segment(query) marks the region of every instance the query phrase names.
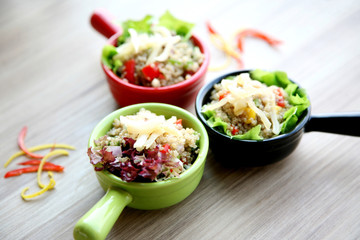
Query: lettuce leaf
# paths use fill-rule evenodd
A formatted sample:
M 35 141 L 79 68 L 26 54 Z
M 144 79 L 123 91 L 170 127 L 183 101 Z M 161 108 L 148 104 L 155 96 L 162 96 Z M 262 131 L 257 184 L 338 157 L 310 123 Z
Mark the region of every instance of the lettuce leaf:
M 267 72 L 259 69 L 257 69 L 250 72 L 250 77 L 255 80 L 257 80 L 267 85 L 268 86 L 275 85 L 279 85 L 279 84 L 276 77 L 275 73 L 271 72 Z
M 149 15 L 146 15 L 144 18 L 138 21 L 132 20 L 128 20 L 122 23 L 122 27 L 123 31 L 122 35 L 118 38 L 118 45 L 120 45 L 126 41 L 126 39 L 130 37 L 130 33 L 127 31 L 131 28 L 135 30 L 136 32 L 141 33 L 151 33 L 151 26 L 153 22 L 153 16 Z
M 283 119 L 284 119 L 280 133 L 285 133 L 289 132 L 294 129 L 302 113 L 310 106 L 310 102 L 307 97 L 305 90 L 301 88 L 296 84 L 289 80 L 286 73 L 281 71 L 269 72 L 257 69 L 250 72 L 251 79 L 257 80 L 264 83 L 268 85 L 269 81 L 267 80 L 269 74 L 273 74 L 276 79 L 276 83 L 270 85 L 275 85 L 283 88 L 289 96 L 288 101 L 293 107 L 288 110 L 284 115 Z
M 176 18 L 168 11 L 167 11 L 160 17 L 159 22 L 159 24 L 157 25 L 163 26 L 167 28 L 176 32 L 176 34 L 181 36 L 184 37 L 185 41 L 189 39 L 191 35 L 191 31 L 195 25 L 192 23 L 186 22 Z
M 231 136 L 231 134 L 229 130 L 228 129 L 228 123 L 225 122 L 220 119 L 222 118 L 216 117 L 216 114 L 214 110 L 207 110 L 202 112 L 203 114 L 207 119 L 207 123 L 208 123 L 210 127 L 214 128 L 224 134 Z
M 217 118 L 214 110 L 206 110 L 201 113 L 207 118 L 207 122 L 209 125 L 211 127 L 224 134 L 225 134 L 234 139 L 241 140 L 263 140 L 263 139 L 260 135 L 261 128 L 261 124 L 254 127 L 244 134 L 240 135 L 232 135 L 228 127 L 230 125 L 229 124 L 221 120 L 222 119 L 218 117 Z
M 289 132 L 294 129 L 297 123 L 298 119 L 297 115 L 296 113 L 298 108 L 297 107 L 293 107 L 284 113 L 283 120 L 284 118 L 284 120 L 281 127 L 281 131 L 279 132 L 284 133 Z
M 261 125 L 257 125 L 248 131 L 244 134 L 240 135 L 236 135 L 232 136 L 233 139 L 242 140 L 263 140 L 263 139 L 260 135 L 261 129 Z
M 283 88 L 286 88 L 288 85 L 292 83 L 288 78 L 287 74 L 285 72 L 281 71 L 275 71 L 275 75 L 278 83 L 278 87 L 279 86 Z
M 112 58 L 113 58 L 113 56 L 117 54 L 117 51 L 115 47 L 111 45 L 105 45 L 102 51 L 102 61 L 104 65 L 113 70 L 113 72 L 116 72 L 117 68 L 121 66 L 122 64 L 120 60 L 118 60 L 114 62 Z

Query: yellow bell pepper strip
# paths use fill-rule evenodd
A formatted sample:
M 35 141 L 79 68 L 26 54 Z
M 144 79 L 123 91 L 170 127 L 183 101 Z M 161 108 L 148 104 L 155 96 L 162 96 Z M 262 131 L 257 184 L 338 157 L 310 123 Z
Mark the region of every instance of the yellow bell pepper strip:
M 33 152 L 46 149 L 53 148 L 53 147 L 58 148 L 62 148 L 71 150 L 75 150 L 75 147 L 72 146 L 67 144 L 56 144 L 50 143 L 52 144 L 46 144 L 35 146 L 27 149 L 31 152 Z M 23 151 L 18 151 L 20 152 L 17 152 L 10 157 L 4 165 L 5 168 L 16 158 L 18 157 L 27 154 Z
M 41 158 L 44 156 L 30 152 L 25 146 L 24 141 L 27 131 L 27 126 L 24 126 L 20 132 L 20 134 L 18 136 L 18 145 L 22 151 L 23 151 L 29 156 L 33 158 Z
M 216 47 L 221 50 L 226 54 L 228 58 L 226 64 L 225 64 L 221 67 L 225 68 L 230 64 L 229 60 L 229 56 L 233 58 L 237 61 L 239 68 L 243 68 L 244 66 L 243 62 L 239 53 L 234 50 L 225 40 L 213 27 L 210 23 L 211 22 L 207 21 L 206 24 L 208 31 L 210 34 L 210 38 L 213 43 L 215 46 Z M 222 70 L 219 68 L 217 68 L 217 70 Z
M 37 172 L 37 181 L 40 188 L 45 188 L 45 186 L 41 181 L 41 175 L 43 168 L 44 165 L 47 159 L 53 156 L 58 155 L 69 155 L 68 151 L 64 150 L 54 150 L 54 151 L 47 153 L 42 159 Z
M 48 172 L 48 176 L 50 177 L 50 181 L 48 185 L 44 186 L 41 190 L 32 194 L 26 195 L 25 194 L 29 187 L 24 188 L 21 193 L 21 197 L 25 200 L 33 198 L 42 194 L 49 190 L 54 188 L 56 184 L 55 180 L 54 180 L 52 172 Z

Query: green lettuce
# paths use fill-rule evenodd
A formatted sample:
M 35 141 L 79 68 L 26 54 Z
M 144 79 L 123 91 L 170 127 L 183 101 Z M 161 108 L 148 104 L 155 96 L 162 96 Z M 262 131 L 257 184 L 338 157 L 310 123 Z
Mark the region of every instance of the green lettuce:
M 191 35 L 191 31 L 195 25 L 192 23 L 186 22 L 182 20 L 175 18 L 168 10 L 159 18 L 158 25 L 163 26 L 174 32 L 178 35 L 182 36 L 185 40 L 189 39 Z M 146 15 L 143 19 L 137 21 L 135 20 L 129 20 L 125 21 L 121 24 L 123 31 L 122 35 L 118 39 L 116 44 L 120 45 L 126 41 L 126 39 L 130 37 L 129 29 L 132 28 L 138 33 L 146 33 L 151 34 L 152 32 L 151 28 L 155 21 L 154 17 L 150 15 Z
M 224 134 L 225 134 L 231 138 L 239 140 L 260 140 L 264 139 L 260 136 L 261 126 L 259 125 L 255 126 L 244 134 L 232 135 L 230 130 L 229 129 L 229 124 L 225 122 L 220 118 L 215 116 L 217 115 L 216 114 L 214 110 L 206 110 L 201 113 L 205 116 L 205 117 L 209 126 Z
M 232 136 L 233 139 L 242 140 L 263 140 L 263 139 L 260 135 L 261 129 L 261 125 L 257 125 L 248 131 L 244 134 L 240 135 L 241 134 Z
M 281 131 L 279 132 L 284 133 L 289 132 L 293 129 L 294 129 L 297 123 L 298 119 L 296 112 L 297 112 L 297 107 L 292 107 L 292 108 L 285 112 L 284 117 L 283 115 L 284 120 L 281 127 Z
M 111 45 L 105 45 L 102 51 L 102 61 L 104 64 L 106 66 L 111 69 L 115 74 L 117 70 L 121 65 L 122 67 L 122 62 L 119 60 L 113 60 L 113 55 L 114 57 L 117 53 L 117 51 L 115 47 Z
M 250 72 L 250 77 L 255 80 L 262 82 L 269 86 L 274 85 L 281 87 L 285 90 L 289 97 L 287 100 L 293 107 L 286 112 L 283 117 L 284 121 L 283 121 L 280 133 L 285 133 L 289 132 L 294 129 L 302 113 L 310 106 L 310 102 L 307 97 L 305 89 L 301 88 L 296 84 L 289 80 L 286 73 L 281 71 L 269 72 L 257 69 Z M 271 79 L 271 81 L 268 80 Z
M 144 18 L 138 21 L 132 20 L 128 20 L 124 22 L 120 25 L 122 25 L 123 32 L 122 34 L 118 39 L 118 45 L 120 45 L 126 41 L 126 39 L 130 37 L 130 34 L 128 30 L 131 28 L 135 30 L 136 32 L 141 33 L 151 33 L 151 26 L 153 22 L 153 17 L 150 15 L 146 15 Z
M 185 41 L 189 39 L 191 35 L 191 31 L 195 25 L 192 23 L 186 22 L 176 18 L 168 11 L 167 11 L 160 17 L 158 25 L 163 26 L 175 32 L 176 32 L 176 34 L 181 36 L 184 37 Z

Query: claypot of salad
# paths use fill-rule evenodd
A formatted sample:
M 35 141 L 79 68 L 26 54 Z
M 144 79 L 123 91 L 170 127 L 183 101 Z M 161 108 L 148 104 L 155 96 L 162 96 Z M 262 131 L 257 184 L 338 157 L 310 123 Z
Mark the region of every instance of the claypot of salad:
M 176 18 L 168 11 L 158 18 L 148 15 L 140 20 L 128 20 L 118 24 L 114 23 L 114 18 L 106 10 L 96 10 L 91 17 L 91 24 L 97 31 L 109 38 L 108 43 L 103 47 L 101 65 L 105 73 L 112 94 L 117 103 L 122 106 L 145 102 L 160 102 L 185 107 L 189 106 L 195 99 L 197 93 L 204 83 L 205 77 L 209 62 L 209 53 L 206 47 L 200 39 L 192 34 L 193 24 Z
M 125 206 L 147 210 L 169 207 L 183 200 L 193 192 L 199 183 L 202 177 L 209 144 L 207 132 L 199 120 L 191 113 L 181 108 L 171 105 L 159 103 L 143 103 L 122 108 L 110 114 L 98 123 L 91 134 L 88 147 L 88 155 L 100 185 L 107 192 L 102 199 L 79 220 L 74 229 L 74 239 L 104 239 L 119 216 Z
M 304 89 L 288 78 L 287 73 L 280 71 L 266 71 L 257 69 L 232 72 L 219 77 L 208 83 L 201 89 L 197 97 L 195 107 L 197 116 L 207 129 L 210 139 L 210 146 L 215 158 L 227 166 L 244 166 L 248 167 L 265 165 L 279 161 L 290 155 L 296 149 L 304 132 L 318 131 L 356 136 L 360 136 L 360 130 L 356 126 L 360 119 L 360 112 L 331 114 L 311 115 L 311 107 L 309 98 Z

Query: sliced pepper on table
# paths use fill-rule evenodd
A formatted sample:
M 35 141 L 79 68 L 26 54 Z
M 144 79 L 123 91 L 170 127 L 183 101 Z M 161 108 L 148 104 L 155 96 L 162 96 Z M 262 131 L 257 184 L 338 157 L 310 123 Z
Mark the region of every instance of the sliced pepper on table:
M 9 171 L 4 176 L 4 178 L 7 178 L 21 175 L 25 173 L 30 173 L 37 172 L 39 168 L 39 166 L 31 166 L 29 167 L 21 168 Z M 44 164 L 43 168 L 41 168 L 45 171 L 51 171 L 62 172 L 64 169 L 64 167 L 59 165 L 54 165 L 56 164 L 50 165 Z
M 242 59 L 239 53 L 235 51 L 232 47 L 213 27 L 210 23 L 211 22 L 207 21 L 206 24 L 207 29 L 210 34 L 211 40 L 217 48 L 221 50 L 225 53 L 228 58 L 227 62 L 221 66 L 214 69 L 210 68 L 212 70 L 221 70 L 225 68 L 230 64 L 229 60 L 229 56 L 236 60 L 237 64 L 241 70 L 244 66 Z
M 253 29 L 245 29 L 241 31 L 236 35 L 237 48 L 242 52 L 243 52 L 243 39 L 246 37 L 252 37 L 260 39 L 265 41 L 271 46 L 276 46 L 282 43 L 283 42 L 270 36 L 260 31 Z
M 40 165 L 41 161 L 41 160 L 34 159 L 30 159 L 30 160 L 23 162 L 17 164 L 19 165 Z M 50 162 L 45 162 L 44 165 L 45 165 L 60 166 L 55 164 L 54 164 Z
M 30 152 L 26 147 L 24 143 L 24 140 L 27 132 L 27 128 L 28 127 L 24 126 L 21 131 L 19 135 L 18 136 L 18 144 L 21 150 L 27 154 L 25 155 L 27 155 L 33 158 L 41 158 L 44 156 Z

